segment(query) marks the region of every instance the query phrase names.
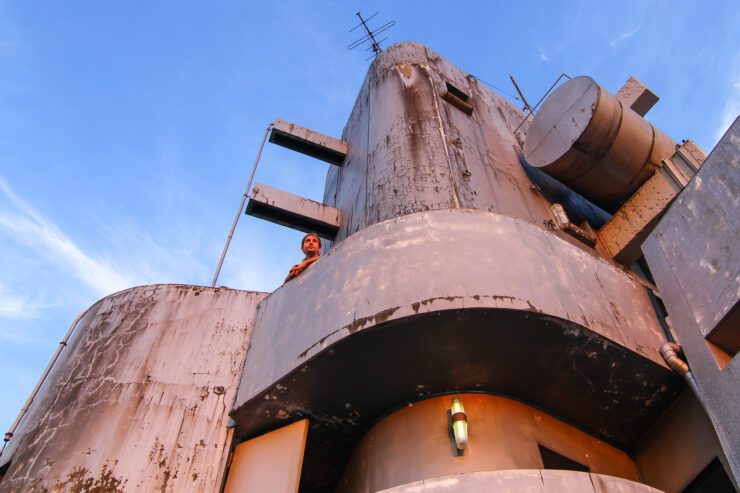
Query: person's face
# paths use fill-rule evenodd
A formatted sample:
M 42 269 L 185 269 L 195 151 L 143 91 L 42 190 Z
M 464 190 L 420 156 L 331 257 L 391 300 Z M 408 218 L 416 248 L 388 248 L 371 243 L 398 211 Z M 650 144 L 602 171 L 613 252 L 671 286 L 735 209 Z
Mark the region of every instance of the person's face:
M 304 239 L 302 249 L 303 252 L 308 255 L 313 254 L 318 254 L 321 248 L 320 243 L 318 237 L 313 235 L 309 235 Z

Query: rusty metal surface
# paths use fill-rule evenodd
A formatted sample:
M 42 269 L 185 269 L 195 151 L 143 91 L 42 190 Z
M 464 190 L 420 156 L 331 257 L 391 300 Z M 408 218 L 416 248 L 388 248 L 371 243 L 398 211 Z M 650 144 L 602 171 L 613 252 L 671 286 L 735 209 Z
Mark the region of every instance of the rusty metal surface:
M 235 392 L 257 302 L 264 297 L 263 293 L 179 285 L 156 285 L 129 289 L 104 298 L 89 309 L 6 452 L 12 464 L 0 485 L 1 492 L 50 491 L 167 491 L 217 492 L 221 486 L 232 433 L 227 426 L 227 411 Z
M 590 231 L 582 228 L 571 222 L 570 218 L 562 205 L 556 203 L 551 206 L 551 210 L 555 219 L 555 223 L 559 228 L 580 241 L 592 247 L 594 247 L 596 243 L 596 236 Z
M 511 399 L 483 394 L 454 394 L 422 400 L 401 408 L 375 424 L 365 435 L 355 449 L 335 493 L 369 493 L 424 479 L 468 472 L 519 469 L 544 469 L 539 446 L 543 446 L 586 466 L 590 472 L 619 477 L 638 482 L 637 470 L 633 461 L 626 453 L 599 440 L 541 411 Z M 459 396 L 465 408 L 470 432 L 468 447 L 462 455 L 454 454 L 451 450 L 447 412 L 452 396 Z
M 574 222 L 581 224 L 586 221 L 594 228 L 600 228 L 613 216 L 595 205 L 579 194 L 544 172 L 526 162 L 524 155 L 520 152 L 519 157 L 521 165 L 532 184 L 529 188 L 534 192 L 540 194 L 549 202 L 562 204 L 568 215 Z
M 446 388 L 481 388 L 520 397 L 541 406 L 623 446 L 633 443 L 682 386 L 679 377 L 666 368 L 657 350 L 664 338 L 644 288 L 615 267 L 533 225 L 496 214 L 469 210 L 440 210 L 408 215 L 369 227 L 338 244 L 300 277 L 278 289 L 260 305 L 240 387 L 232 413 L 241 436 L 259 433 L 295 417 L 310 416 L 322 432 L 342 432 L 335 445 L 344 448 L 367 421 L 415 393 L 416 378 L 430 380 L 429 392 L 444 392 Z M 464 371 L 453 371 L 458 359 L 469 360 Z M 315 450 L 306 457 L 316 460 L 319 453 Z M 362 375 L 370 368 L 370 383 Z M 332 474 L 324 462 L 323 474 Z M 338 342 L 349 344 L 340 352 Z
M 633 76 L 631 76 L 615 95 L 620 102 L 634 111 L 639 115 L 644 117 L 647 113 L 658 101 L 659 97 Z
M 598 231 L 598 237 L 616 261 L 626 265 L 630 265 L 642 256 L 641 245 L 658 222 L 661 216 L 667 207 L 680 191 L 681 187 L 663 171 L 665 166 L 643 184 L 637 192 L 624 204 L 615 213 L 611 220 Z
M 529 129 L 524 150 L 526 160 L 534 166 L 542 169 L 563 182 L 608 211 L 613 212 L 637 190 L 655 171 L 660 165 L 660 160 L 673 155 L 673 141 L 630 109 L 622 105 L 617 98 L 596 84 L 591 78 L 582 76 L 569 80 L 548 97 Z
M 258 183 L 254 187 L 246 209 L 245 214 L 263 219 L 307 233 L 314 232 L 324 238 L 333 240 L 340 225 L 341 211 L 328 205 Z
M 340 241 L 363 228 L 387 219 L 420 211 L 453 208 L 466 208 L 493 211 L 537 224 L 549 219 L 548 202 L 528 188 L 532 185 L 517 160 L 522 144 L 512 132 L 524 116 L 521 111 L 424 46 L 416 43 L 403 43 L 390 47 L 379 55 L 371 66 L 341 138 L 350 144 L 344 168 L 328 171 L 324 202 L 342 210 L 344 215 L 336 241 Z M 441 98 L 447 82 L 470 96 L 466 102 L 476 108 L 470 116 Z
M 432 478 L 384 490 L 378 493 L 463 493 L 471 492 L 510 493 L 516 492 L 539 493 L 605 493 L 609 492 L 630 493 L 661 493 L 660 491 L 640 483 L 610 476 L 572 471 L 548 470 L 510 470 L 508 471 L 483 471 Z
M 348 150 L 348 143 L 278 118 L 277 118 L 274 123 L 272 131 L 270 135 L 270 142 L 330 163 L 341 167 Z
M 736 487 L 740 482 L 740 429 L 737 411 L 740 407 L 740 359 L 736 355 L 721 369 L 705 338 L 715 330 L 737 306 L 740 292 L 740 216 L 737 211 L 740 207 L 740 119 L 737 119 L 707 158 L 699 172 L 675 200 L 658 225 L 643 245 L 643 250 L 695 379 L 707 406 L 726 458 L 725 464 L 733 477 Z M 726 327 L 737 332 L 738 324 Z

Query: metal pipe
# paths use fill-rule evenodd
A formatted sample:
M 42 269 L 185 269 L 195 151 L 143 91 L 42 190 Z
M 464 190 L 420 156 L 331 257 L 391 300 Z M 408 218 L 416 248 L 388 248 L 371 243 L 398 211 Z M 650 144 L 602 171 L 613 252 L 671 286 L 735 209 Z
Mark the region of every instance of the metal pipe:
M 523 94 L 519 88 L 513 77 L 510 74 L 510 78 L 514 86 L 521 98 L 524 103 L 524 109 L 529 111 L 530 115 L 534 117 L 532 108 L 531 108 Z
M 235 229 L 242 212 L 250 190 L 253 178 L 254 177 L 264 144 L 270 131 L 274 124 L 275 123 L 270 123 L 267 128 L 264 136 L 255 162 L 244 194 L 240 206 L 233 224 L 230 231 L 212 282 L 211 287 L 215 287 L 226 254 Z
M 7 444 L 12 437 L 36 396 L 55 363 L 72 335 L 80 319 L 86 314 L 88 309 L 79 314 L 70 327 L 64 338 L 59 344 L 59 346 L 34 389 L 8 432 L 5 434 L 2 449 L 0 449 L 0 456 L 1 456 Z
M 689 368 L 686 362 L 685 362 L 678 357 L 678 353 L 682 350 L 679 345 L 671 342 L 665 342 L 660 348 L 660 353 L 663 358 L 670 367 L 684 378 L 689 372 Z
M 682 376 L 698 401 L 704 413 L 712 424 L 714 425 L 708 409 L 694 377 L 687 363 L 679 358 L 678 354 L 682 351 L 681 347 L 677 344 L 672 342 L 665 342 L 660 349 L 660 353 L 670 368 L 671 368 Z

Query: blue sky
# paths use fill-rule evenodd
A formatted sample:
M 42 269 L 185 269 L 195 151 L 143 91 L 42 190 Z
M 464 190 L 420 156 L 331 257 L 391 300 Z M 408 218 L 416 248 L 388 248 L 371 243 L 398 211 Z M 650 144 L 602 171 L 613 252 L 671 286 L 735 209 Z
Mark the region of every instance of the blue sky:
M 613 93 L 633 74 L 662 98 L 646 117 L 675 140 L 693 139 L 708 152 L 740 111 L 740 15 L 736 1 L 502 2 L 367 1 L 359 2 L 132 2 L 127 1 L 51 2 L 0 1 L 0 376 L 0 433 L 6 432 L 75 316 L 99 299 L 120 289 L 150 283 L 186 283 L 209 286 L 267 123 L 279 117 L 339 138 L 369 64 L 364 51 L 345 49 L 360 34 L 346 32 L 356 24 L 355 12 L 380 13 L 370 25 L 396 20 L 384 45 L 404 41 L 422 42 L 460 68 L 512 94 L 508 74 L 514 75 L 529 101 L 536 102 L 561 73 L 590 76 Z M 299 233 L 243 215 L 218 283 L 238 289 L 272 291 L 281 284 L 289 267 L 300 259 Z M 321 201 L 328 164 L 267 144 L 255 181 Z

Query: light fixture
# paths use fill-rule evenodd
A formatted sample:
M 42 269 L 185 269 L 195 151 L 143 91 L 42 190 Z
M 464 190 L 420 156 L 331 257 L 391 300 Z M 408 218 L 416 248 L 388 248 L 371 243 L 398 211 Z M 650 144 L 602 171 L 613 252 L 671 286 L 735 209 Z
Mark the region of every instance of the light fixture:
M 467 419 L 461 399 L 458 397 L 453 397 L 451 403 L 451 409 L 450 409 L 453 432 L 456 446 L 460 450 L 466 449 L 468 444 L 468 424 Z

